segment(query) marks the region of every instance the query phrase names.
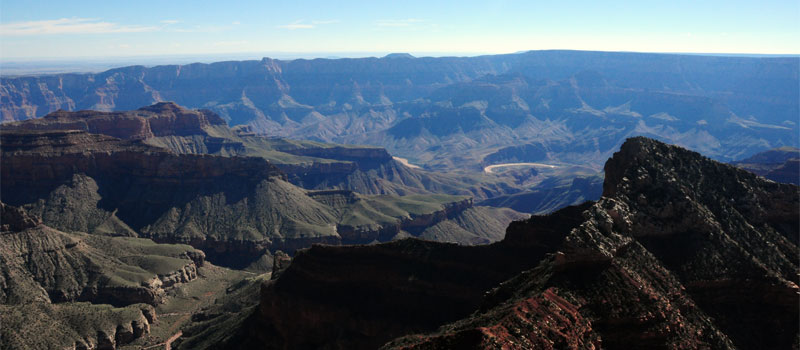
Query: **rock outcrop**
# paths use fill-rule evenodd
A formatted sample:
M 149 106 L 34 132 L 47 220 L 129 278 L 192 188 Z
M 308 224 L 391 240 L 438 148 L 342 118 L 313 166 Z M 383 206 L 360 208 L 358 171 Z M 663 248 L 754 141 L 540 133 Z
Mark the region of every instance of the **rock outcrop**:
M 205 254 L 186 245 L 157 244 L 147 239 L 96 236 L 77 232 L 65 233 L 42 224 L 42 220 L 26 213 L 23 209 L 0 203 L 3 224 L 0 233 L 0 320 L 4 331 L 0 333 L 3 347 L 14 348 L 43 348 L 112 349 L 140 338 L 150 332 L 150 326 L 155 320 L 154 306 L 160 304 L 169 290 L 197 278 L 197 268 L 204 264 Z
M 515 348 L 545 347 L 614 348 L 791 348 L 797 340 L 797 239 L 799 218 L 798 187 L 773 183 L 685 150 L 643 138 L 629 139 L 607 164 L 604 197 L 582 215 L 584 222 L 576 229 L 562 232 L 566 237 L 557 251 L 532 270 L 518 276 L 493 290 L 477 313 L 469 318 L 450 324 L 429 335 L 406 337 L 388 344 L 386 348 L 414 349 L 441 346 L 461 342 L 469 347 L 485 344 Z M 534 312 L 520 313 L 543 299 L 550 299 L 552 303 L 538 304 Z M 551 314 L 540 318 L 535 315 L 542 312 Z
M 77 131 L 2 131 L 2 201 L 15 205 L 23 205 L 43 215 L 48 224 L 61 229 L 95 231 L 113 235 L 140 235 L 167 243 L 188 243 L 207 251 L 213 260 L 225 255 L 259 258 L 272 243 L 279 249 L 292 250 L 316 242 L 335 243 L 334 220 L 323 206 L 307 197 L 304 191 L 287 183 L 285 174 L 260 157 L 225 157 L 189 154 L 179 155 L 134 141 L 125 141 L 108 136 Z
M 3 123 L 3 129 L 10 130 L 22 129 L 29 130 L 78 130 L 96 134 L 102 134 L 129 140 L 142 140 L 155 137 L 172 136 L 185 136 L 206 133 L 205 128 L 217 125 L 226 125 L 225 121 L 216 114 L 208 110 L 191 110 L 183 108 L 171 102 L 161 102 L 132 111 L 112 112 L 102 112 L 90 110 L 71 112 L 60 110 L 48 114 L 37 120 L 19 123 Z
M 798 337 L 798 228 L 800 224 L 800 200 L 797 186 L 776 183 L 686 150 L 644 138 L 629 139 L 607 163 L 603 197 L 597 202 L 569 208 L 510 225 L 504 241 L 481 247 L 461 247 L 409 240 L 372 246 L 346 247 L 315 246 L 299 254 L 277 280 L 263 286 L 261 305 L 239 333 L 225 343 L 272 348 L 313 347 L 342 348 L 373 348 L 405 332 L 420 333 L 393 340 L 384 346 L 388 349 L 472 348 L 708 348 L 723 349 L 792 348 Z
M 344 247 L 315 245 L 299 252 L 286 269 L 281 271 L 277 279 L 262 287 L 260 308 L 237 332 L 224 336 L 229 347 L 308 348 L 326 347 L 356 349 L 375 348 L 394 337 L 424 329 L 433 330 L 440 324 L 467 316 L 479 306 L 486 291 L 518 273 L 534 266 L 548 252 L 554 249 L 549 242 L 522 244 L 512 239 L 491 244 L 472 247 L 412 239 L 405 239 L 384 244 Z M 536 227 L 541 230 L 551 230 L 554 222 L 546 217 L 534 217 Z M 567 229 L 581 221 L 561 222 L 557 226 Z M 570 213 L 579 209 L 570 207 L 563 210 Z
M 4 277 L 0 277 L 0 302 L 6 304 L 18 304 L 27 301 L 69 302 L 74 301 L 90 301 L 96 303 L 107 303 L 119 306 L 141 303 L 156 305 L 160 303 L 169 288 L 181 283 L 189 282 L 197 277 L 197 269 L 205 261 L 205 254 L 186 245 L 169 245 L 159 246 L 153 242 L 145 239 L 104 237 L 79 233 L 65 233 L 46 226 L 37 218 L 31 218 L 21 209 L 2 204 L 4 218 L 10 217 L 9 213 L 27 218 L 33 225 L 24 227 L 14 226 L 0 232 L 2 271 Z
M 67 349 L 116 349 L 150 334 L 151 326 L 156 321 L 154 308 L 150 305 L 136 304 L 120 308 L 115 308 L 108 305 L 97 305 L 81 302 L 77 303 L 57 304 L 35 303 L 16 305 L 0 305 L 0 321 L 3 325 L 4 331 L 0 336 L 4 348 L 15 349 L 46 349 L 50 348 Z
M 146 144 L 167 149 L 178 154 L 205 154 L 229 157 L 236 156 L 244 157 L 251 156 L 264 158 L 288 175 L 288 180 L 294 184 L 310 190 L 346 189 L 365 194 L 393 194 L 400 195 L 424 193 L 445 193 L 471 195 L 477 198 L 484 198 L 494 194 L 518 191 L 519 190 L 500 181 L 489 183 L 421 171 L 407 167 L 395 161 L 383 147 L 341 145 L 259 136 L 242 127 L 229 128 L 219 116 L 207 109 L 189 110 L 170 102 L 160 102 L 153 105 L 129 111 L 109 112 L 86 110 L 71 112 L 60 110 L 49 114 L 41 118 L 3 124 L 3 129 L 21 131 L 85 131 L 89 133 L 106 135 L 126 140 L 139 140 Z

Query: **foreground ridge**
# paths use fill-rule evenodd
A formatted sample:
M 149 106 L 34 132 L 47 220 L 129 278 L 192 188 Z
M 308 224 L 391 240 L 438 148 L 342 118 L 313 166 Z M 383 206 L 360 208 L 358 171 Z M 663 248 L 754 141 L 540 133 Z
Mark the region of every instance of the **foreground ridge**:
M 278 279 L 263 286 L 260 307 L 225 344 L 229 346 L 363 348 L 372 348 L 386 341 L 385 349 L 492 348 L 718 348 L 797 348 L 798 311 L 798 234 L 800 206 L 797 186 L 776 183 L 681 148 L 645 138 L 632 138 L 607 162 L 604 195 L 600 201 L 511 224 L 503 241 L 485 247 L 461 247 L 429 242 L 403 241 L 368 247 L 337 247 L 315 246 L 299 255 Z M 423 333 L 390 340 L 407 333 Z

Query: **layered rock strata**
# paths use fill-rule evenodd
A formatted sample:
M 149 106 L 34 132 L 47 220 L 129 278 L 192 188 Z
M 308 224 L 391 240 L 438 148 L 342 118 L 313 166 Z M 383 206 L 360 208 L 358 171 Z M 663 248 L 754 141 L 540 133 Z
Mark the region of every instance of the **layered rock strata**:
M 629 139 L 607 163 L 603 197 L 599 202 L 571 208 L 510 225 L 504 241 L 488 246 L 469 248 L 409 240 L 374 246 L 344 247 L 315 246 L 299 254 L 279 278 L 263 287 L 260 307 L 237 335 L 228 337 L 226 344 L 265 346 L 269 348 L 317 347 L 336 348 L 373 348 L 389 340 L 386 349 L 483 348 L 689 348 L 796 348 L 798 335 L 798 228 L 800 224 L 800 200 L 797 186 L 776 183 L 686 150 L 644 138 Z M 390 340 L 405 332 L 420 333 Z

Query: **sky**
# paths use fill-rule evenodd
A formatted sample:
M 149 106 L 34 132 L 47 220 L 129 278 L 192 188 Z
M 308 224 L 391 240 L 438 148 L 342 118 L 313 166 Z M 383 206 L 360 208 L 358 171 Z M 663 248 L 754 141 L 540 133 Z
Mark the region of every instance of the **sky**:
M 378 53 L 406 52 L 418 55 L 464 55 L 506 53 L 529 50 L 562 49 L 616 51 L 704 53 L 800 54 L 800 0 L 725 1 L 711 0 L 629 1 L 607 0 L 440 1 L 424 0 L 390 1 L 226 1 L 186 0 L 152 1 L 147 0 L 45 1 L 1 0 L 0 5 L 0 60 L 91 59 L 144 56 L 228 54 L 261 54 L 311 56 L 355 56 Z

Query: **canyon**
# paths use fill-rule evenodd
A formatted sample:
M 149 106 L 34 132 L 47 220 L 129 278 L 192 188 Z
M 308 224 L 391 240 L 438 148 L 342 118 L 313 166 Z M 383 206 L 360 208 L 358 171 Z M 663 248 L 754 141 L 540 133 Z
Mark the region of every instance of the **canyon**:
M 605 160 L 630 136 L 644 135 L 687 147 L 722 161 L 739 159 L 769 148 L 798 145 L 798 66 L 792 57 L 736 57 L 552 50 L 471 57 L 397 57 L 341 59 L 233 61 L 204 64 L 123 67 L 99 73 L 44 75 L 0 78 L 0 110 L 3 122 L 36 118 L 58 110 L 83 110 L 124 111 L 163 101 L 173 101 L 186 107 L 212 110 L 232 126 L 243 125 L 261 134 L 327 142 L 378 146 L 427 169 L 475 169 L 495 163 L 555 161 L 571 164 L 590 164 L 599 170 Z
M 397 53 L 382 58 L 232 61 L 204 64 L 123 67 L 95 73 L 0 76 L 0 348 L 136 349 L 140 348 L 511 349 L 551 348 L 731 349 L 798 348 L 800 197 L 798 66 L 796 57 L 743 57 L 552 50 L 471 57 L 418 57 Z
M 405 240 L 370 246 L 336 247 L 317 245 L 298 254 L 278 278 L 262 285 L 260 305 L 216 346 L 283 348 L 366 348 L 406 349 L 503 347 L 513 349 L 575 347 L 580 348 L 792 348 L 797 342 L 797 281 L 800 198 L 797 186 L 776 183 L 678 147 L 643 138 L 630 138 L 606 164 L 602 199 L 509 225 L 504 240 L 487 246 L 467 247 L 439 243 Z

